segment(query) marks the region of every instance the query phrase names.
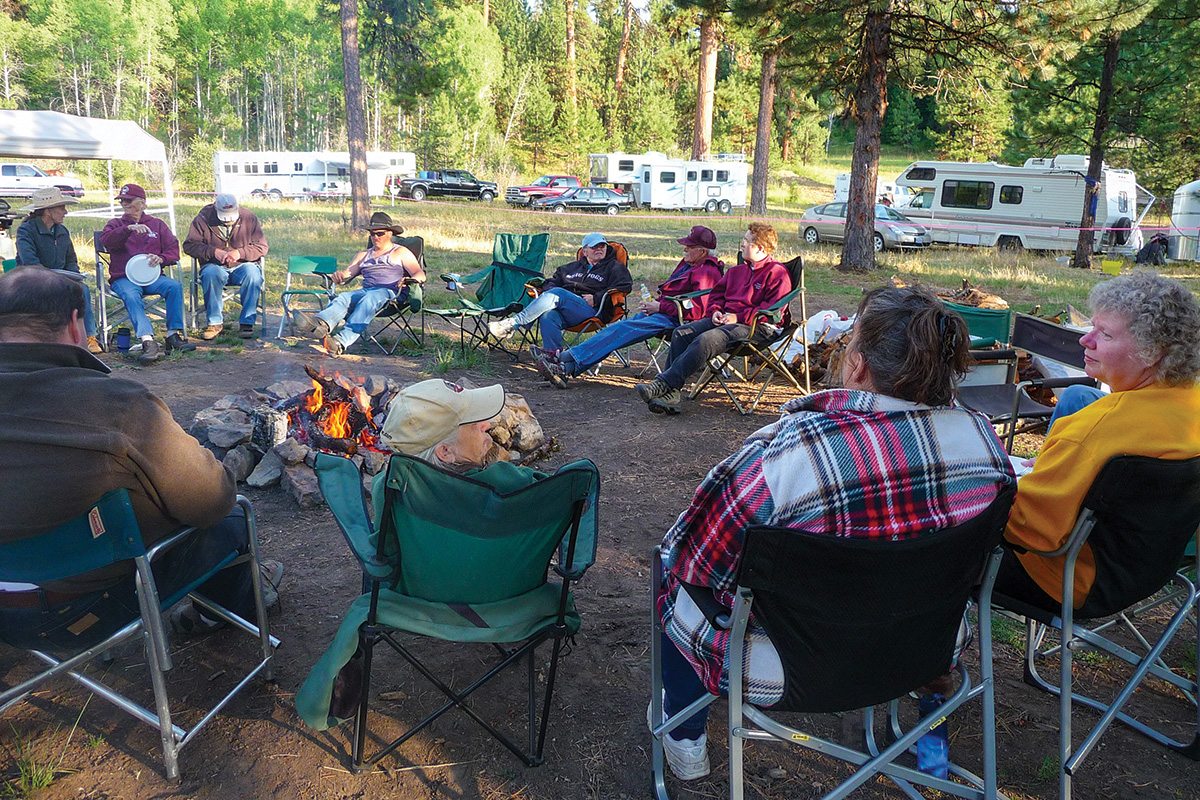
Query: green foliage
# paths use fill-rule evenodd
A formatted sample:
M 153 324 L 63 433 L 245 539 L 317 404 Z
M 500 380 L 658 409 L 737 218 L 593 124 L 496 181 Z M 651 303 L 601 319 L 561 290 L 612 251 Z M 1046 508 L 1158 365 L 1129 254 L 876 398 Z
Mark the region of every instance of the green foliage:
M 936 117 L 942 131 L 931 136 L 942 159 L 954 161 L 986 161 L 998 159 L 1004 148 L 1006 132 L 1011 123 L 1011 102 L 1008 87 L 986 79 L 974 80 L 969 77 L 964 81 L 953 81 L 938 99 Z

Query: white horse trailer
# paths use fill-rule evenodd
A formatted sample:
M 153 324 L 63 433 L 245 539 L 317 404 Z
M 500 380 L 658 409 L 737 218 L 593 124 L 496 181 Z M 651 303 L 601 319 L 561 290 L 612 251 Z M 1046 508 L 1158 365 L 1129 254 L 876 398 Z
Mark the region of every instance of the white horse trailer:
M 1171 258 L 1181 260 L 1200 261 L 1200 180 L 1180 186 L 1174 193 L 1171 216 L 1171 228 L 1169 236 L 1168 253 Z
M 904 208 L 904 214 L 929 229 L 937 243 L 1038 250 L 1070 250 L 1076 246 L 1083 206 L 1088 160 L 1087 156 L 1065 155 L 1048 159 L 1030 158 L 1021 167 L 989 163 L 922 161 L 913 163 L 902 172 L 896 183 L 910 188 L 917 194 Z M 1155 197 L 1138 185 L 1133 171 L 1103 167 L 1095 210 L 1096 250 L 1121 250 L 1140 224 Z M 1140 188 L 1147 201 L 1139 216 L 1137 209 Z
M 648 161 L 643 164 L 639 182 L 633 188 L 634 201 L 642 207 L 658 209 L 691 210 L 704 210 L 710 213 L 731 213 L 733 208 L 745 208 L 748 203 L 748 164 L 744 161 L 694 161 L 666 159 L 655 161 Z
M 243 151 L 217 151 L 214 155 L 214 184 L 216 193 L 226 192 L 241 196 L 265 196 L 277 198 L 318 193 L 348 194 L 350 189 L 349 176 L 349 153 L 343 152 Z M 412 152 L 373 151 L 366 153 L 368 190 L 371 196 L 386 195 L 385 180 L 390 173 L 410 177 L 416 174 L 416 157 Z
M 629 154 L 619 151 L 613 153 L 589 155 L 590 175 L 590 184 L 595 186 L 610 184 L 616 189 L 628 194 L 632 192 L 633 187 L 639 183 L 643 164 L 649 161 L 658 161 L 667 160 L 667 155 L 654 151 L 648 151 L 643 155 Z

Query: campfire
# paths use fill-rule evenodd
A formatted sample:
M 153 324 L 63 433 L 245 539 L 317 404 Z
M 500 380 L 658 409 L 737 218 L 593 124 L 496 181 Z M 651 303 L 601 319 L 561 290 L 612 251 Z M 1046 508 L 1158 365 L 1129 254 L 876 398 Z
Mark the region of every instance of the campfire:
M 276 410 L 287 414 L 287 435 L 303 445 L 326 452 L 342 455 L 355 455 L 361 448 L 385 453 L 379 442 L 379 427 L 375 417 L 385 411 L 387 402 L 392 398 L 389 392 L 372 396 L 355 380 L 337 373 L 330 377 L 307 365 L 306 372 L 312 380 L 313 389 L 283 402 Z

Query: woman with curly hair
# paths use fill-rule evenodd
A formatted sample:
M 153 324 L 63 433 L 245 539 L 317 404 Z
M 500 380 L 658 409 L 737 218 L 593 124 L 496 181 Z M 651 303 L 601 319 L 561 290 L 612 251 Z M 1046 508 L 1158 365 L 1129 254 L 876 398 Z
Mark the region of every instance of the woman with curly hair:
M 1114 455 L 1138 455 L 1171 460 L 1200 456 L 1200 303 L 1182 283 L 1148 271 L 1137 271 L 1097 285 L 1089 296 L 1094 328 L 1082 337 L 1087 374 L 1112 388 L 1107 396 L 1094 391 L 1064 398 L 1032 471 L 1021 479 L 1005 537 L 1009 541 L 1029 550 L 1053 551 L 1067 541 L 1083 499 L 1101 468 Z M 1065 556 L 1045 557 L 1030 552 L 1007 553 L 996 583 L 996 591 L 1043 608 L 1058 609 Z M 1076 563 L 1074 607 L 1080 609 L 1089 594 L 1097 570 L 1091 546 L 1085 543 Z

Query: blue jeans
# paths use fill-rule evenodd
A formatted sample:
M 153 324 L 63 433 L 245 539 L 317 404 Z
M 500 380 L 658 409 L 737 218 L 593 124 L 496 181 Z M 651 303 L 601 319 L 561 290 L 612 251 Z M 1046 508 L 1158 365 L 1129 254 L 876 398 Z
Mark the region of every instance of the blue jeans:
M 61 652 L 77 652 L 100 642 L 140 615 L 134 576 L 130 575 L 108 589 L 82 594 L 55 605 L 48 604 L 43 593 L 41 605 L 22 608 L 0 606 L 0 638 L 18 648 L 48 649 Z M 200 578 L 233 551 L 248 552 L 248 528 L 239 506 L 215 527 L 197 532 L 158 558 L 153 569 L 160 598 L 164 600 Z M 197 587 L 196 591 L 246 619 L 253 619 L 255 610 L 250 564 L 241 564 L 221 571 Z M 97 618 L 89 625 L 72 633 L 71 628 L 91 615 Z
M 327 324 L 332 332 L 345 319 L 345 326 L 333 336 L 347 349 L 357 340 L 382 307 L 399 296 L 397 292 L 391 289 L 378 287 L 374 288 L 362 288 L 338 294 L 324 310 L 316 316 Z
M 606 327 L 581 343 L 566 350 L 559 356 L 568 372 L 573 375 L 578 375 L 599 363 L 610 354 L 619 349 L 675 330 L 677 323 L 672 317 L 659 313 L 648 315 L 640 313 L 632 317 L 628 317 Z
M 1058 419 L 1071 415 L 1106 395 L 1097 388 L 1084 385 L 1073 385 L 1065 388 L 1059 396 L 1047 429 L 1048 434 Z
M 241 305 L 239 324 L 252 325 L 256 322 L 256 314 L 263 283 L 262 270 L 256 262 L 243 262 L 231 270 L 218 263 L 208 263 L 201 268 L 199 278 L 203 289 L 207 325 L 222 325 L 223 287 L 229 284 L 240 286 L 239 301 Z
M 166 313 L 166 327 L 168 332 L 183 330 L 183 288 L 179 282 L 163 275 L 150 285 L 142 287 L 125 278 L 120 278 L 113 282 L 112 289 L 122 300 L 133 324 L 136 335 L 140 340 L 153 335 L 153 326 L 146 314 L 142 298 L 145 294 L 161 296 L 165 299 Z
M 85 280 L 82 284 L 85 300 L 85 306 L 84 319 L 86 335 L 90 337 L 97 336 L 97 328 L 95 314 L 95 310 L 92 293 L 88 284 Z
M 516 325 L 526 325 L 540 319 L 540 329 L 543 346 L 549 349 L 560 349 L 563 344 L 562 329 L 583 323 L 596 315 L 597 311 L 579 296 L 566 289 L 555 287 L 541 294 L 522 311 L 511 318 Z
M 663 686 L 665 694 L 664 714 L 667 719 L 708 693 L 691 664 L 664 631 L 661 635 L 661 653 Z M 710 705 L 706 706 L 675 728 L 670 735 L 674 740 L 697 739 L 705 733 Z

